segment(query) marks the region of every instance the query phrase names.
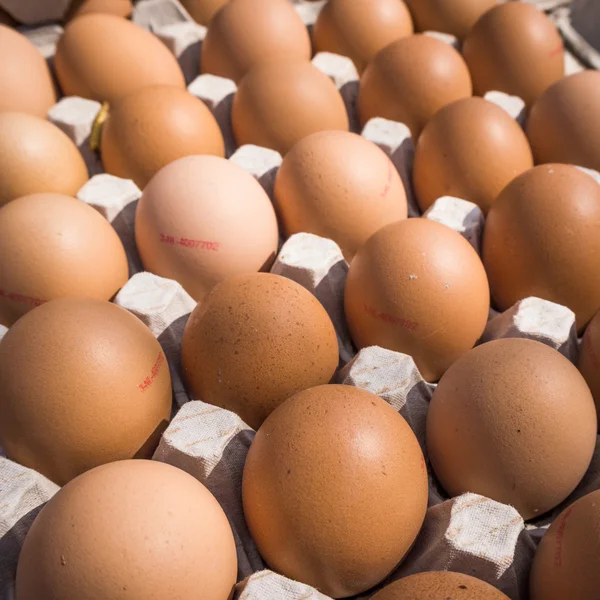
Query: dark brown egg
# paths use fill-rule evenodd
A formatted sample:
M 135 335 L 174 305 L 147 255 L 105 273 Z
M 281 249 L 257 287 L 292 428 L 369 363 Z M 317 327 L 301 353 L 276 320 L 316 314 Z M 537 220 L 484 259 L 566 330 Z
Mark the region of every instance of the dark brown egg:
M 587 326 L 580 349 L 578 364 L 578 368 L 586 380 L 594 397 L 598 413 L 600 416 L 600 313 L 599 311 Z
M 130 16 L 133 10 L 133 5 L 132 0 L 75 0 L 71 6 L 65 20 L 69 21 L 74 18 L 87 14 L 94 13 L 100 13 L 111 14 L 120 17 L 125 18 Z

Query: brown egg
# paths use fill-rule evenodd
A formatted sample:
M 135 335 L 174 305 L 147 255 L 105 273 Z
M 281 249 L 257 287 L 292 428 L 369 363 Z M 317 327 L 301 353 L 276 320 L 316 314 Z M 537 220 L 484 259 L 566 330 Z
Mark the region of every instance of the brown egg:
M 371 600 L 510 600 L 507 596 L 494 587 L 485 582 L 468 575 L 446 571 L 433 571 L 415 574 L 396 581 L 374 595 Z
M 326 385 L 300 392 L 280 406 L 269 416 L 257 433 L 248 454 L 243 477 L 243 505 L 247 524 L 259 551 L 270 567 L 288 577 L 311 585 L 327 596 L 343 598 L 363 592 L 383 580 L 406 555 L 421 528 L 427 506 L 427 476 L 422 452 L 414 434 L 404 419 L 387 403 L 369 392 L 349 386 Z
M 427 444 L 430 461 L 440 482 L 451 496 L 472 492 L 515 507 L 526 520 L 542 515 L 560 504 L 578 485 L 588 468 L 596 445 L 597 424 L 595 408 L 591 394 L 584 380 L 572 363 L 557 351 L 539 342 L 526 339 L 508 338 L 486 343 L 472 350 L 453 364 L 440 381 L 432 397 L 427 418 Z
M 278 245 L 278 230 L 276 217 L 271 201 L 254 177 L 238 166 L 222 158 L 210 156 L 192 156 L 179 159 L 160 170 L 146 187 L 137 207 L 135 226 L 135 234 L 138 251 L 146 269 L 161 276 L 177 280 L 195 300 L 200 301 L 217 283 L 235 275 L 269 269 L 275 258 Z
M 132 0 L 76 0 L 72 3 L 65 19 L 67 22 L 74 18 L 85 14 L 98 13 L 112 14 L 119 17 L 125 18 L 130 16 L 133 10 Z
M 207 26 L 215 15 L 229 0 L 181 0 L 182 4 L 195 21 L 205 26 Z
M 600 104 L 597 100 L 600 95 L 600 73 L 592 69 L 564 78 L 549 88 L 534 105 L 530 112 L 526 126 L 527 135 L 532 148 L 536 164 L 552 162 L 573 164 L 590 168 L 600 171 Z
M 458 233 L 434 221 L 414 218 L 387 225 L 371 237 L 359 250 L 350 266 L 345 289 L 345 313 L 353 340 L 359 348 L 376 345 L 412 356 L 423 377 L 429 381 L 437 381 L 448 368 L 477 342 L 486 325 L 489 311 L 489 294 L 487 278 L 482 263 L 472 246 Z
M 275 205 L 285 232 L 286 236 L 301 232 L 308 232 L 334 240 L 340 247 L 349 262 L 358 249 L 369 237 L 383 226 L 407 218 L 407 199 L 402 180 L 390 159 L 379 147 L 358 135 L 348 132 L 326 131 L 313 134 L 298 142 L 286 156 L 278 172 L 275 183 Z
M 22 196 L 37 193 L 57 193 L 74 196 L 88 179 L 87 168 L 77 148 L 69 138 L 57 127 L 43 119 L 22 113 L 0 113 L 0 171 L 2 175 L 0 181 L 0 206 Z
M 578 363 L 578 368 L 586 380 L 595 400 L 598 414 L 600 415 L 600 313 L 599 311 L 589 324 L 585 332 L 580 349 Z
M 135 91 L 120 99 L 111 106 L 109 116 L 103 128 L 101 141 L 102 161 L 106 172 L 119 177 L 133 180 L 142 190 L 159 169 L 179 158 L 191 155 L 210 154 L 223 157 L 225 153 L 223 137 L 215 118 L 203 102 L 183 89 L 170 86 L 148 86 Z
M 370 118 L 381 117 L 406 124 L 411 130 L 413 138 L 417 139 L 424 126 L 441 108 L 454 101 L 471 96 L 472 86 L 469 72 L 460 54 L 450 45 L 440 40 L 424 35 L 413 35 L 396 41 L 384 48 L 371 61 L 361 77 L 358 104 L 359 117 L 363 127 Z
M 232 79 L 237 82 L 254 67 L 276 60 L 302 60 L 309 61 L 311 56 L 311 43 L 309 34 L 294 6 L 287 0 L 262 0 L 258 3 L 254 0 L 232 0 L 224 5 L 210 22 L 207 34 L 202 46 L 201 59 L 201 71 Z
M 182 342 L 182 360 L 185 378 L 194 395 L 205 402 L 225 408 L 236 413 L 250 426 L 257 429 L 274 409 L 295 393 L 305 389 L 330 382 L 338 365 L 338 345 L 334 327 L 325 309 L 313 295 L 299 284 L 284 277 L 263 273 L 254 273 L 231 278 L 217 285 L 194 310 L 187 323 Z
M 497 308 L 504 311 L 520 300 L 532 296 L 543 298 L 568 307 L 575 312 L 580 332 L 600 308 L 600 236 L 597 231 L 600 220 L 600 185 L 589 175 L 570 165 L 551 164 L 534 167 L 513 180 L 501 193 L 491 209 L 486 222 L 483 245 L 483 259 L 490 282 L 492 297 Z
M 90 206 L 74 198 L 57 194 L 37 194 L 16 199 L 0 209 L 0 324 L 10 326 L 25 313 L 47 301 L 62 297 L 75 296 L 107 300 L 111 299 L 128 280 L 128 267 L 126 254 L 118 235 L 106 219 Z
M 470 98 L 453 103 L 438 112 L 425 128 L 416 145 L 413 174 L 413 183 L 420 208 L 423 212 L 442 196 L 450 195 L 475 203 L 486 213 L 502 189 L 513 179 L 533 166 L 532 152 L 522 129 L 506 111 L 494 104 L 480 98 Z
M 313 133 L 326 130 L 349 130 L 348 116 L 341 96 L 330 78 L 307 61 L 281 61 L 268 63 L 254 68 L 243 79 L 234 98 L 231 117 L 234 135 L 238 145 L 252 144 L 274 149 L 283 154 L 289 151 L 294 144 Z
M 355 0 L 351 2 L 344 0 L 329 0 L 320 13 L 314 26 L 312 36 L 315 52 L 330 52 L 350 57 L 354 62 L 359 72 L 363 71 L 367 64 L 379 51 L 392 42 L 413 33 L 413 23 L 405 3 L 401 0 Z
M 74 95 L 99 101 L 113 102 L 120 97 L 149 85 L 165 84 L 185 88 L 185 80 L 176 58 L 159 39 L 146 30 L 127 20 L 111 14 L 94 13 L 81 16 L 69 23 L 58 43 L 54 60 L 56 73 L 61 87 L 66 96 Z
M 48 302 L 27 313 L 11 327 L 0 343 L 0 413 L 0 444 L 9 458 L 39 472 L 59 485 L 63 485 L 78 475 L 98 465 L 127 458 L 150 458 L 170 418 L 172 393 L 169 369 L 162 349 L 148 328 L 136 317 L 124 309 L 105 301 L 77 298 L 64 298 Z
M 23 35 L 11 28 L 0 24 L 0 113 L 17 111 L 45 118 L 48 111 L 56 101 L 56 95 L 48 66 L 44 58 L 34 45 Z
M 543 537 L 534 559 L 530 577 L 530 600 L 562 600 L 569 598 L 580 600 L 597 600 L 600 587 L 600 509 L 600 489 L 581 498 L 564 510 L 552 524 Z
M 185 600 L 227 600 L 236 581 L 237 565 L 235 542 L 227 517 L 215 498 L 199 481 L 178 468 L 156 461 L 137 460 L 118 462 L 96 468 L 79 477 L 57 492 L 36 518 L 25 540 L 17 568 L 16 600 L 39 600 L 43 598 L 66 598 L 84 600 L 105 600 L 109 599 L 148 600 L 170 599 Z
M 501 4 L 485 13 L 473 27 L 463 43 L 463 55 L 472 76 L 474 93 L 482 96 L 489 91 L 499 91 L 518 96 L 529 106 L 551 85 L 564 75 L 564 54 L 562 40 L 556 28 L 547 16 L 534 5 L 521 2 L 509 2 Z

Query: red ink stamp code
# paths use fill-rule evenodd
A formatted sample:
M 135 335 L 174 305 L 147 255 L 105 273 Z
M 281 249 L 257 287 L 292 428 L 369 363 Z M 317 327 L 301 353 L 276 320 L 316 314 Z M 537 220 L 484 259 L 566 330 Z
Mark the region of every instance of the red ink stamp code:
M 152 368 L 150 373 L 137 387 L 143 392 L 149 387 L 158 376 L 161 367 L 165 361 L 164 353 L 160 352 Z
M 562 565 L 562 551 L 563 541 L 566 525 L 567 519 L 571 514 L 574 508 L 570 507 L 564 514 L 559 524 L 556 537 L 554 560 L 554 566 L 559 569 Z
M 205 250 L 218 251 L 220 246 L 220 242 L 215 242 L 177 237 L 160 233 L 160 239 L 161 243 L 165 243 L 171 245 L 179 245 L 188 248 L 197 249 L 197 248 Z
M 418 323 L 390 315 L 389 314 L 377 311 L 374 307 L 364 304 L 364 311 L 372 317 L 393 325 L 398 325 L 410 331 L 415 331 L 418 327 Z
M 6 292 L 2 289 L 0 289 L 0 298 L 6 298 L 11 301 L 23 304 L 29 304 L 37 307 L 45 303 L 47 301 L 37 298 L 31 297 L 16 293 L 12 292 Z
M 388 168 L 386 184 L 382 191 L 380 195 L 380 197 L 384 198 L 388 193 L 391 188 L 392 182 L 392 176 L 394 167 L 391 161 L 388 161 Z

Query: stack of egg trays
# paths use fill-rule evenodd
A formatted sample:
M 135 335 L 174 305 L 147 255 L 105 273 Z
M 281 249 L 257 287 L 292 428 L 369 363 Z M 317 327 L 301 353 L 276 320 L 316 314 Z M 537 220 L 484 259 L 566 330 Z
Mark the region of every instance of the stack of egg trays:
M 427 460 L 429 476 L 429 506 L 423 527 L 410 554 L 386 582 L 415 573 L 433 570 L 451 570 L 473 575 L 495 586 L 514 600 L 526 600 L 529 568 L 538 543 L 547 527 L 566 505 L 600 487 L 600 443 L 596 450 L 589 471 L 575 492 L 550 514 L 526 525 L 516 509 L 470 492 L 449 500 L 436 481 L 426 455 L 425 426 L 427 410 L 435 385 L 424 381 L 410 356 L 377 347 L 365 348 L 356 354 L 344 320 L 343 295 L 348 266 L 335 242 L 302 232 L 283 242 L 271 272 L 293 279 L 314 294 L 327 310 L 336 328 L 340 353 L 337 382 L 365 389 L 380 396 L 402 414 L 415 432 Z M 69 135 L 85 157 L 91 179 L 78 193 L 78 198 L 96 208 L 116 228 L 128 254 L 130 278 L 114 301 L 139 317 L 159 340 L 168 359 L 173 384 L 174 416 L 153 457 L 187 471 L 208 487 L 223 507 L 233 529 L 238 552 L 239 574 L 234 600 L 328 600 L 317 590 L 269 571 L 249 535 L 242 511 L 241 488 L 243 465 L 255 432 L 235 414 L 190 396 L 183 383 L 180 356 L 181 337 L 188 317 L 196 303 L 177 282 L 144 272 L 135 246 L 134 231 L 135 208 L 141 193 L 133 182 L 104 174 L 99 156 L 89 149 L 89 138 L 100 104 L 86 99 L 71 97 L 61 99 L 49 112 L 48 118 Z M 199 58 L 206 29 L 194 22 L 176 0 L 142 0 L 136 4 L 133 20 L 159 37 L 177 55 L 192 93 L 204 101 L 214 114 L 225 136 L 228 158 L 250 172 L 272 198 L 274 180 L 282 159 L 274 150 L 248 145 L 236 149 L 230 118 L 235 82 L 211 75 L 199 75 Z M 20 548 L 34 518 L 59 487 L 37 473 L 0 456 L 0 600 L 14 598 L 14 576 Z M 390 156 L 404 183 L 409 201 L 409 217 L 420 217 L 410 180 L 415 147 L 406 125 L 378 118 L 370 120 L 360 131 L 356 110 L 358 75 L 352 62 L 345 57 L 319 52 L 312 63 L 332 78 L 344 98 L 352 129 L 379 146 Z M 568 308 L 536 298 L 527 298 L 500 315 L 492 310 L 482 341 L 508 337 L 524 337 L 544 342 L 575 362 L 578 348 L 574 314 Z M 476 205 L 458 198 L 442 197 L 423 215 L 461 233 L 479 253 L 485 217 Z M 52 65 L 55 45 L 63 30 L 57 24 L 25 31 Z M 485 98 L 501 106 L 523 126 L 525 104 L 518 98 L 492 91 Z M 293 2 L 310 30 L 324 2 L 300 0 Z M 566 73 L 582 70 L 582 66 L 567 53 Z M 432 31 L 428 33 L 458 47 L 456 38 Z M 376 589 L 357 598 L 369 599 Z M 0 338 L 7 331 L 0 326 Z

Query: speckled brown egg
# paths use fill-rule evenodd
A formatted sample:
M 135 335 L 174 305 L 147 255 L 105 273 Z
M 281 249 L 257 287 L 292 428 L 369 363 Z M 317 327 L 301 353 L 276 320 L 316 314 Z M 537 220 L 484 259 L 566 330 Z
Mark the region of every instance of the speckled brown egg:
M 401 0 L 354 0 L 350 3 L 346 0 L 329 0 L 321 11 L 313 28 L 312 37 L 315 52 L 329 52 L 350 57 L 355 64 L 359 72 L 363 71 L 369 61 L 382 49 L 390 43 L 413 33 L 413 23 L 405 3 Z
M 215 15 L 229 0 L 181 0 L 182 4 L 195 21 L 205 26 L 207 26 Z
M 185 80 L 176 58 L 156 36 L 130 21 L 111 14 L 91 13 L 74 19 L 65 27 L 65 31 L 58 43 L 54 63 L 57 77 L 63 92 L 67 96 L 78 96 L 95 100 L 112 102 L 120 97 L 146 86 L 162 84 L 185 88 Z
M 589 175 L 570 165 L 548 164 L 530 169 L 511 182 L 501 193 L 491 209 L 486 222 L 483 244 L 483 259 L 490 282 L 492 297 L 497 308 L 504 311 L 523 298 L 534 296 L 567 306 L 575 312 L 580 332 L 600 308 L 600 273 L 597 267 L 600 262 L 600 237 L 597 232 L 600 221 L 600 185 Z
M 526 131 L 537 164 L 553 162 L 573 164 L 590 168 L 600 171 L 600 104 L 597 100 L 600 95 L 600 72 L 593 70 L 586 71 L 566 77 L 548 88 L 531 109 L 526 125 Z
M 409 219 L 388 225 L 377 232 L 359 249 L 350 266 L 345 289 L 345 313 L 352 337 L 357 347 L 379 346 L 412 356 L 423 377 L 429 381 L 437 381 L 453 362 L 474 346 L 485 328 L 489 310 L 489 293 L 487 277 L 479 257 L 471 245 L 458 233 L 436 222 L 424 219 Z
M 98 13 L 110 14 L 124 18 L 128 17 L 132 14 L 133 8 L 132 0 L 76 0 L 72 3 L 65 19 L 67 21 L 85 14 Z
M 509 600 L 507 596 L 494 587 L 485 582 L 468 575 L 447 571 L 432 571 L 415 574 L 398 580 L 384 588 L 373 596 L 371 600 Z
M 122 459 L 151 457 L 170 418 L 172 393 L 168 363 L 160 345 L 146 326 L 136 317 L 124 309 L 106 301 L 77 298 L 64 298 L 48 302 L 28 312 L 11 327 L 0 343 L 0 412 L 0 444 L 8 458 L 37 471 L 61 486 L 95 466 Z
M 47 301 L 62 297 L 75 296 L 110 300 L 127 281 L 128 275 L 127 258 L 122 244 L 116 232 L 104 217 L 91 207 L 77 199 L 57 194 L 36 194 L 16 199 L 0 209 L 0 324 L 10 326 L 20 317 L 33 308 Z
M 16 600 L 38 600 L 42 598 L 68 598 L 82 600 L 156 600 L 168 598 L 174 600 L 228 600 L 237 577 L 237 558 L 234 538 L 226 516 L 216 499 L 197 479 L 175 467 L 158 461 L 128 460 L 97 467 L 74 480 L 56 493 L 38 515 L 27 535 L 19 558 L 16 583 Z
M 349 262 L 358 249 L 369 237 L 383 226 L 407 218 L 407 204 L 406 195 L 402 181 L 390 158 L 378 146 L 358 135 L 348 132 L 326 131 L 313 134 L 298 142 L 286 156 L 277 174 L 274 191 L 275 204 L 286 236 L 301 232 L 311 233 L 334 240 L 340 247 Z
M 254 67 L 273 61 L 284 60 L 310 60 L 311 52 L 311 43 L 309 34 L 301 18 L 292 4 L 287 0 L 246 0 L 231 0 L 219 11 L 210 22 L 201 53 L 201 71 L 232 79 L 237 82 Z
M 45 59 L 33 44 L 23 35 L 11 28 L 0 24 L 0 112 L 18 111 L 45 118 L 47 112 L 56 101 L 56 94 L 49 70 Z
M 422 525 L 427 505 L 427 475 L 422 452 L 414 434 L 404 419 L 387 403 L 369 392 L 349 386 L 329 385 L 317 387 L 298 393 L 276 409 L 267 419 L 257 433 L 247 456 L 243 479 L 243 506 L 248 527 L 259 551 L 270 567 L 288 577 L 311 585 L 327 596 L 342 598 L 361 593 L 383 580 L 402 560 L 412 545 Z
M 533 166 L 533 160 L 531 150 L 523 131 L 516 121 L 499 106 L 480 98 L 469 98 L 454 103 L 439 111 L 425 128 L 416 145 L 413 174 L 413 182 L 420 209 L 425 212 L 439 197 L 449 195 L 476 203 L 486 214 L 502 189 L 513 179 Z
M 530 600 L 563 600 L 567 598 L 575 598 L 579 600 L 596 600 L 600 586 L 600 489 L 584 496 L 565 509 L 551 525 L 542 539 L 534 559 L 530 577 Z
M 427 418 L 427 446 L 431 463 L 441 484 L 451 496 L 472 492 L 515 507 L 526 520 L 542 515 L 560 504 L 577 486 L 589 467 L 596 443 L 597 428 L 596 411 L 591 394 L 583 378 L 572 363 L 557 351 L 539 342 L 526 339 L 510 338 L 486 343 L 472 350 L 454 363 L 442 378 L 433 394 Z
M 313 133 L 326 130 L 349 131 L 349 121 L 343 99 L 330 78 L 307 61 L 280 61 L 257 66 L 248 73 L 241 82 L 234 98 L 231 117 L 234 136 L 238 145 L 252 144 L 274 149 L 283 154 L 289 151 L 294 144 Z
M 600 312 L 598 312 L 587 327 L 580 348 L 578 362 L 578 368 L 586 380 L 595 400 L 597 411 L 600 415 Z
M 107 173 L 133 180 L 142 190 L 160 168 L 184 156 L 208 154 L 223 157 L 225 153 L 223 137 L 215 118 L 203 102 L 185 90 L 170 86 L 148 86 L 131 93 L 117 101 L 111 106 L 109 116 L 103 128 L 101 142 L 102 161 Z
M 415 140 L 426 124 L 441 108 L 457 100 L 471 96 L 472 92 L 472 84 L 466 64 L 458 52 L 450 45 L 438 39 L 423 35 L 413 35 L 396 41 L 381 50 L 371 61 L 361 77 L 358 101 L 358 108 L 360 120 L 363 127 L 370 118 L 381 117 L 403 123 L 409 127 Z
M 564 73 L 564 54 L 562 40 L 556 28 L 547 16 L 534 5 L 521 2 L 509 2 L 501 4 L 485 13 L 473 27 L 463 43 L 463 55 L 471 74 L 474 92 L 482 96 L 489 91 L 499 91 L 518 96 L 529 106 L 551 85 L 560 79 Z
M 22 196 L 37 193 L 57 193 L 74 196 L 88 179 L 87 168 L 76 146 L 59 128 L 41 118 L 22 113 L 0 113 L 0 171 L 2 175 L 0 179 L 0 206 Z
M 311 293 L 294 281 L 277 275 L 257 273 L 234 277 L 217 285 L 195 309 L 187 322 L 182 343 L 182 360 L 185 378 L 194 396 L 206 402 L 235 412 L 250 426 L 257 429 L 275 408 L 295 393 L 305 389 L 330 382 L 338 365 L 338 343 L 333 325 L 325 309 Z

